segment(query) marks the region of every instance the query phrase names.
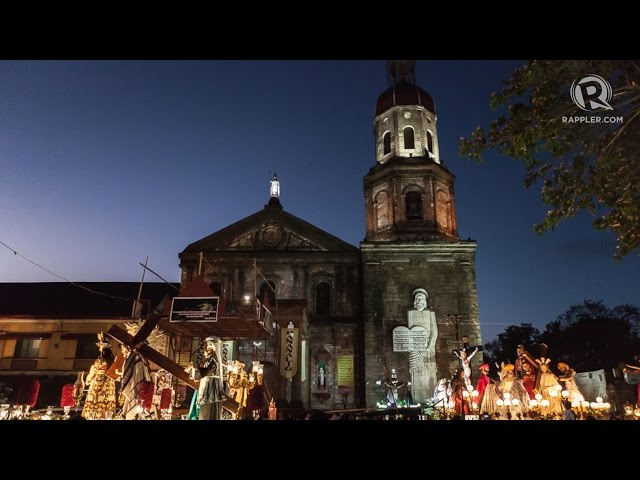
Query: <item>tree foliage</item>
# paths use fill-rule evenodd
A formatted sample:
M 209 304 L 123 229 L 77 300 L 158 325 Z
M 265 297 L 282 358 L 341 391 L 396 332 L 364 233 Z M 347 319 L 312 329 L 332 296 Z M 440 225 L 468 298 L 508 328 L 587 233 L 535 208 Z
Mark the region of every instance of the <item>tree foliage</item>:
M 549 346 L 549 353 L 557 360 L 566 361 L 577 371 L 586 371 L 617 366 L 621 362 L 629 362 L 635 355 L 640 354 L 640 308 L 629 305 L 622 305 L 609 309 L 600 301 L 586 301 L 582 304 L 572 306 L 554 321 L 549 323 L 538 339 Z
M 506 328 L 504 332 L 499 334 L 496 339 L 484 345 L 483 354 L 485 361 L 496 362 L 509 362 L 513 363 L 517 357 L 516 352 L 516 348 L 518 344 L 523 344 L 529 346 L 537 344 L 540 334 L 539 330 L 529 323 L 524 323 L 520 325 L 511 325 Z
M 640 308 L 632 305 L 621 305 L 610 309 L 600 301 L 585 300 L 582 304 L 572 306 L 553 321 L 546 325 L 544 331 L 540 332 L 529 323 L 507 327 L 504 333 L 499 334 L 496 340 L 486 344 L 484 350 L 485 358 L 494 361 L 515 361 L 517 344 L 522 343 L 533 353 L 537 355 L 536 347 L 540 342 L 548 345 L 547 355 L 551 358 L 554 366 L 559 361 L 566 362 L 577 371 L 589 371 L 604 368 L 613 368 L 621 362 L 629 362 L 636 355 L 640 354 Z
M 539 235 L 581 212 L 588 212 L 594 216 L 593 225 L 596 229 L 614 232 L 617 239 L 615 258 L 620 259 L 640 246 L 640 62 L 608 60 L 555 61 L 535 60 L 516 70 L 501 92 L 492 94 L 491 107 L 502 111 L 486 130 L 479 126 L 469 139 L 460 139 L 460 154 L 480 161 L 485 150 L 497 147 L 501 153 L 524 162 L 526 167 L 525 186 L 541 185 L 542 200 L 549 208 L 544 219 L 533 227 Z M 614 110 L 581 111 L 570 99 L 570 88 L 573 82 L 590 74 L 596 74 L 606 79 L 612 85 L 613 95 L 610 104 Z M 575 117 L 581 115 L 589 117 L 623 116 L 623 123 L 563 123 L 563 117 Z

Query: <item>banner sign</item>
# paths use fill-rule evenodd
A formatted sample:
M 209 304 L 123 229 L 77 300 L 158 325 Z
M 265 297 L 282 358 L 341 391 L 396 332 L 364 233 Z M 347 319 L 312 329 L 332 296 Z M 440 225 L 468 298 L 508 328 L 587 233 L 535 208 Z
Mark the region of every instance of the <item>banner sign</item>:
M 281 375 L 287 378 L 292 378 L 296 375 L 298 366 L 297 364 L 298 356 L 298 338 L 299 328 L 287 328 L 281 330 L 281 347 L 280 370 Z
M 353 349 L 339 349 L 337 353 L 337 375 L 338 393 L 344 393 L 353 392 L 354 388 L 354 353 Z
M 230 340 L 231 341 L 223 341 L 222 344 L 221 357 L 222 365 L 228 365 L 230 361 L 234 360 L 234 341 Z
M 219 297 L 174 297 L 172 301 L 172 305 L 170 318 L 170 322 L 216 322 L 217 320 Z

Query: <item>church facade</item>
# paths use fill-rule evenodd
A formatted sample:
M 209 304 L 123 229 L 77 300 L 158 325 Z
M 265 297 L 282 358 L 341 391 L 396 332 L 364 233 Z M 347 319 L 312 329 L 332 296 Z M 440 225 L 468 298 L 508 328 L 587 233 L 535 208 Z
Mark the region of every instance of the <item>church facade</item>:
M 465 341 L 481 345 L 475 272 L 476 241 L 462 241 L 458 238 L 453 177 L 440 158 L 435 103 L 429 94 L 415 83 L 415 64 L 411 61 L 388 61 L 390 87 L 378 97 L 374 122 L 376 156 L 363 182 L 365 201 L 365 237 L 357 248 L 285 211 L 279 200 L 279 183 L 274 176 L 269 202 L 262 210 L 189 245 L 180 253 L 181 287 L 186 290 L 195 279 L 206 286 L 204 291 L 220 297 L 221 315 L 237 315 L 238 311 L 252 311 L 275 328 L 270 339 L 239 338 L 227 344 L 229 358 L 263 362 L 271 396 L 297 402 L 306 408 L 331 409 L 375 406 L 388 395 L 388 384 L 392 370 L 400 381 L 409 385 L 414 402 L 432 397 L 436 378 L 450 378 L 460 365 L 452 350 L 462 348 Z M 282 371 L 283 349 L 295 330 L 294 371 Z M 473 365 L 481 363 L 480 353 L 474 356 Z

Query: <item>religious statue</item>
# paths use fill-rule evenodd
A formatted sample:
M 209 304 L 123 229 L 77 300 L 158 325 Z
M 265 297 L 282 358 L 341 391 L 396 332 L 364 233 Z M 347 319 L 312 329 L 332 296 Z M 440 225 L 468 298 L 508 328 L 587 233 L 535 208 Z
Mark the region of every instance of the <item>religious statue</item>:
M 490 368 L 489 364 L 485 363 L 479 367 L 480 377 L 477 382 L 476 389 L 478 392 L 478 405 L 480 406 L 482 403 L 482 401 L 486 387 L 490 384 L 490 379 L 488 375 Z
M 450 380 L 446 378 L 441 378 L 436 385 L 433 398 L 436 404 L 441 403 L 445 408 L 448 404 L 449 398 L 451 395 L 450 384 Z
M 321 364 L 318 369 L 318 390 L 322 390 L 326 389 L 326 375 L 325 370 Z
M 413 308 L 408 311 L 408 328 L 422 327 L 427 335 L 423 344 L 414 343 L 414 350 L 409 352 L 409 359 L 411 378 L 411 386 L 414 399 L 419 402 L 431 397 L 435 389 L 437 381 L 437 373 L 435 355 L 438 332 L 435 313 L 427 308 L 427 291 L 421 288 L 413 290 Z
M 156 416 L 160 416 L 164 414 L 171 408 L 175 394 L 173 387 L 173 375 L 162 368 L 153 374 L 155 387 L 153 394 L 152 402 L 156 410 Z
M 138 350 L 122 343 L 121 348 L 121 352 L 125 360 L 123 364 L 121 382 L 120 392 L 124 400 L 122 410 L 122 416 L 127 420 L 140 418 L 141 409 L 143 411 L 147 403 L 151 404 L 153 392 L 153 384 L 150 373 L 148 362 Z M 159 350 L 164 341 L 164 333 L 156 326 L 144 342 L 154 349 Z M 143 323 L 139 322 L 126 322 L 125 327 L 128 334 L 134 337 L 141 327 Z M 147 398 L 147 393 L 150 393 L 149 398 Z
M 127 420 L 133 420 L 139 418 L 140 413 L 139 409 L 141 393 L 144 389 L 144 385 L 151 382 L 151 378 L 147 361 L 140 353 L 126 345 L 122 344 L 121 350 L 125 359 L 121 381 L 121 387 L 120 392 L 124 399 L 122 410 L 122 416 Z
M 391 373 L 391 378 L 384 382 L 387 389 L 387 394 L 386 398 L 388 407 L 389 406 L 392 408 L 398 408 L 399 393 L 399 389 L 403 388 L 407 386 L 407 382 L 399 382 L 397 376 L 397 372 L 395 368 L 392 368 Z
M 535 360 L 539 367 L 539 375 L 537 381 L 536 389 L 541 393 L 543 402 L 546 399 L 550 404 L 541 406 L 540 410 L 542 414 L 552 416 L 557 415 L 561 415 L 563 411 L 562 401 L 560 393 L 562 389 L 555 374 L 549 370 L 550 358 L 542 357 Z
M 222 400 L 222 387 L 221 370 L 216 350 L 217 337 L 207 337 L 205 340 L 205 348 L 202 362 L 197 365 L 196 372 L 196 381 L 199 373 L 199 384 L 197 402 L 200 407 L 199 416 L 199 420 L 218 420 L 220 417 L 220 403 Z
M 467 386 L 471 385 L 471 367 L 470 363 L 472 358 L 478 351 L 478 347 L 476 347 L 469 355 L 466 350 L 454 350 L 454 354 L 460 359 L 462 366 L 464 377 L 465 385 Z
M 527 412 L 529 407 L 529 395 L 525 388 L 515 374 L 515 366 L 512 364 L 507 364 L 501 363 L 501 369 L 498 373 L 500 378 L 500 382 L 497 386 L 497 392 L 503 401 L 503 408 L 500 409 L 501 418 L 514 419 L 522 419 Z
M 526 390 L 528 394 L 530 399 L 534 399 L 536 392 L 535 393 L 536 374 L 532 365 L 526 361 L 522 361 L 521 365 L 523 373 L 520 379 L 523 386 Z
M 99 350 L 99 356 L 91 367 L 86 379 L 89 388 L 82 412 L 81 416 L 87 419 L 111 419 L 116 410 L 115 381 L 111 378 L 107 376 L 106 372 L 113 362 L 115 358 L 112 352 L 109 342 L 105 340 L 103 331 L 98 334 L 98 341 L 96 344 Z
M 576 374 L 575 370 L 571 369 L 568 364 L 560 361 L 557 365 L 560 375 L 558 378 L 559 381 L 564 383 L 564 389 L 568 391 L 568 396 L 567 400 L 572 403 L 576 401 L 583 401 L 584 397 L 580 391 L 574 379 L 575 374 Z

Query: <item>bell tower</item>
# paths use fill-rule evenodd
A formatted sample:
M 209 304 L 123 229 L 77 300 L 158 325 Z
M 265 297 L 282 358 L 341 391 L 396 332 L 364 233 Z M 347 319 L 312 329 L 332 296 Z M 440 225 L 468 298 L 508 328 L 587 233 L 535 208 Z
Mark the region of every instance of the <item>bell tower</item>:
M 428 93 L 415 84 L 415 61 L 407 60 L 399 61 L 395 60 L 386 62 L 390 87 L 378 97 L 376 108 L 376 116 L 374 120 L 374 129 L 376 140 L 376 158 L 379 163 L 383 164 L 397 157 L 424 157 L 433 159 L 436 163 L 440 163 L 436 123 L 437 119 L 434 101 Z
M 377 101 L 374 122 L 374 133 L 376 145 L 376 164 L 364 178 L 367 241 L 418 240 L 458 240 L 454 192 L 454 176 L 441 162 L 438 143 L 436 110 L 432 97 L 424 90 L 415 84 L 415 61 L 387 61 L 387 68 L 390 87 L 380 95 Z
M 365 383 L 366 406 L 372 407 L 389 395 L 383 388 L 389 372 L 395 368 L 399 382 L 411 381 L 414 402 L 423 402 L 432 395 L 432 387 L 439 378 L 450 378 L 458 367 L 458 360 L 451 352 L 462 347 L 462 336 L 467 336 L 472 344 L 481 344 L 475 272 L 476 241 L 460 241 L 457 224 L 454 188 L 455 177 L 445 165 L 440 156 L 435 103 L 431 95 L 416 84 L 415 60 L 395 60 L 386 62 L 389 87 L 378 97 L 374 119 L 375 163 L 363 179 L 366 229 L 365 240 L 360 244 L 363 262 Z M 415 292 L 423 292 L 427 304 L 418 309 L 415 305 Z M 472 368 L 482 360 L 482 354 L 474 355 Z

